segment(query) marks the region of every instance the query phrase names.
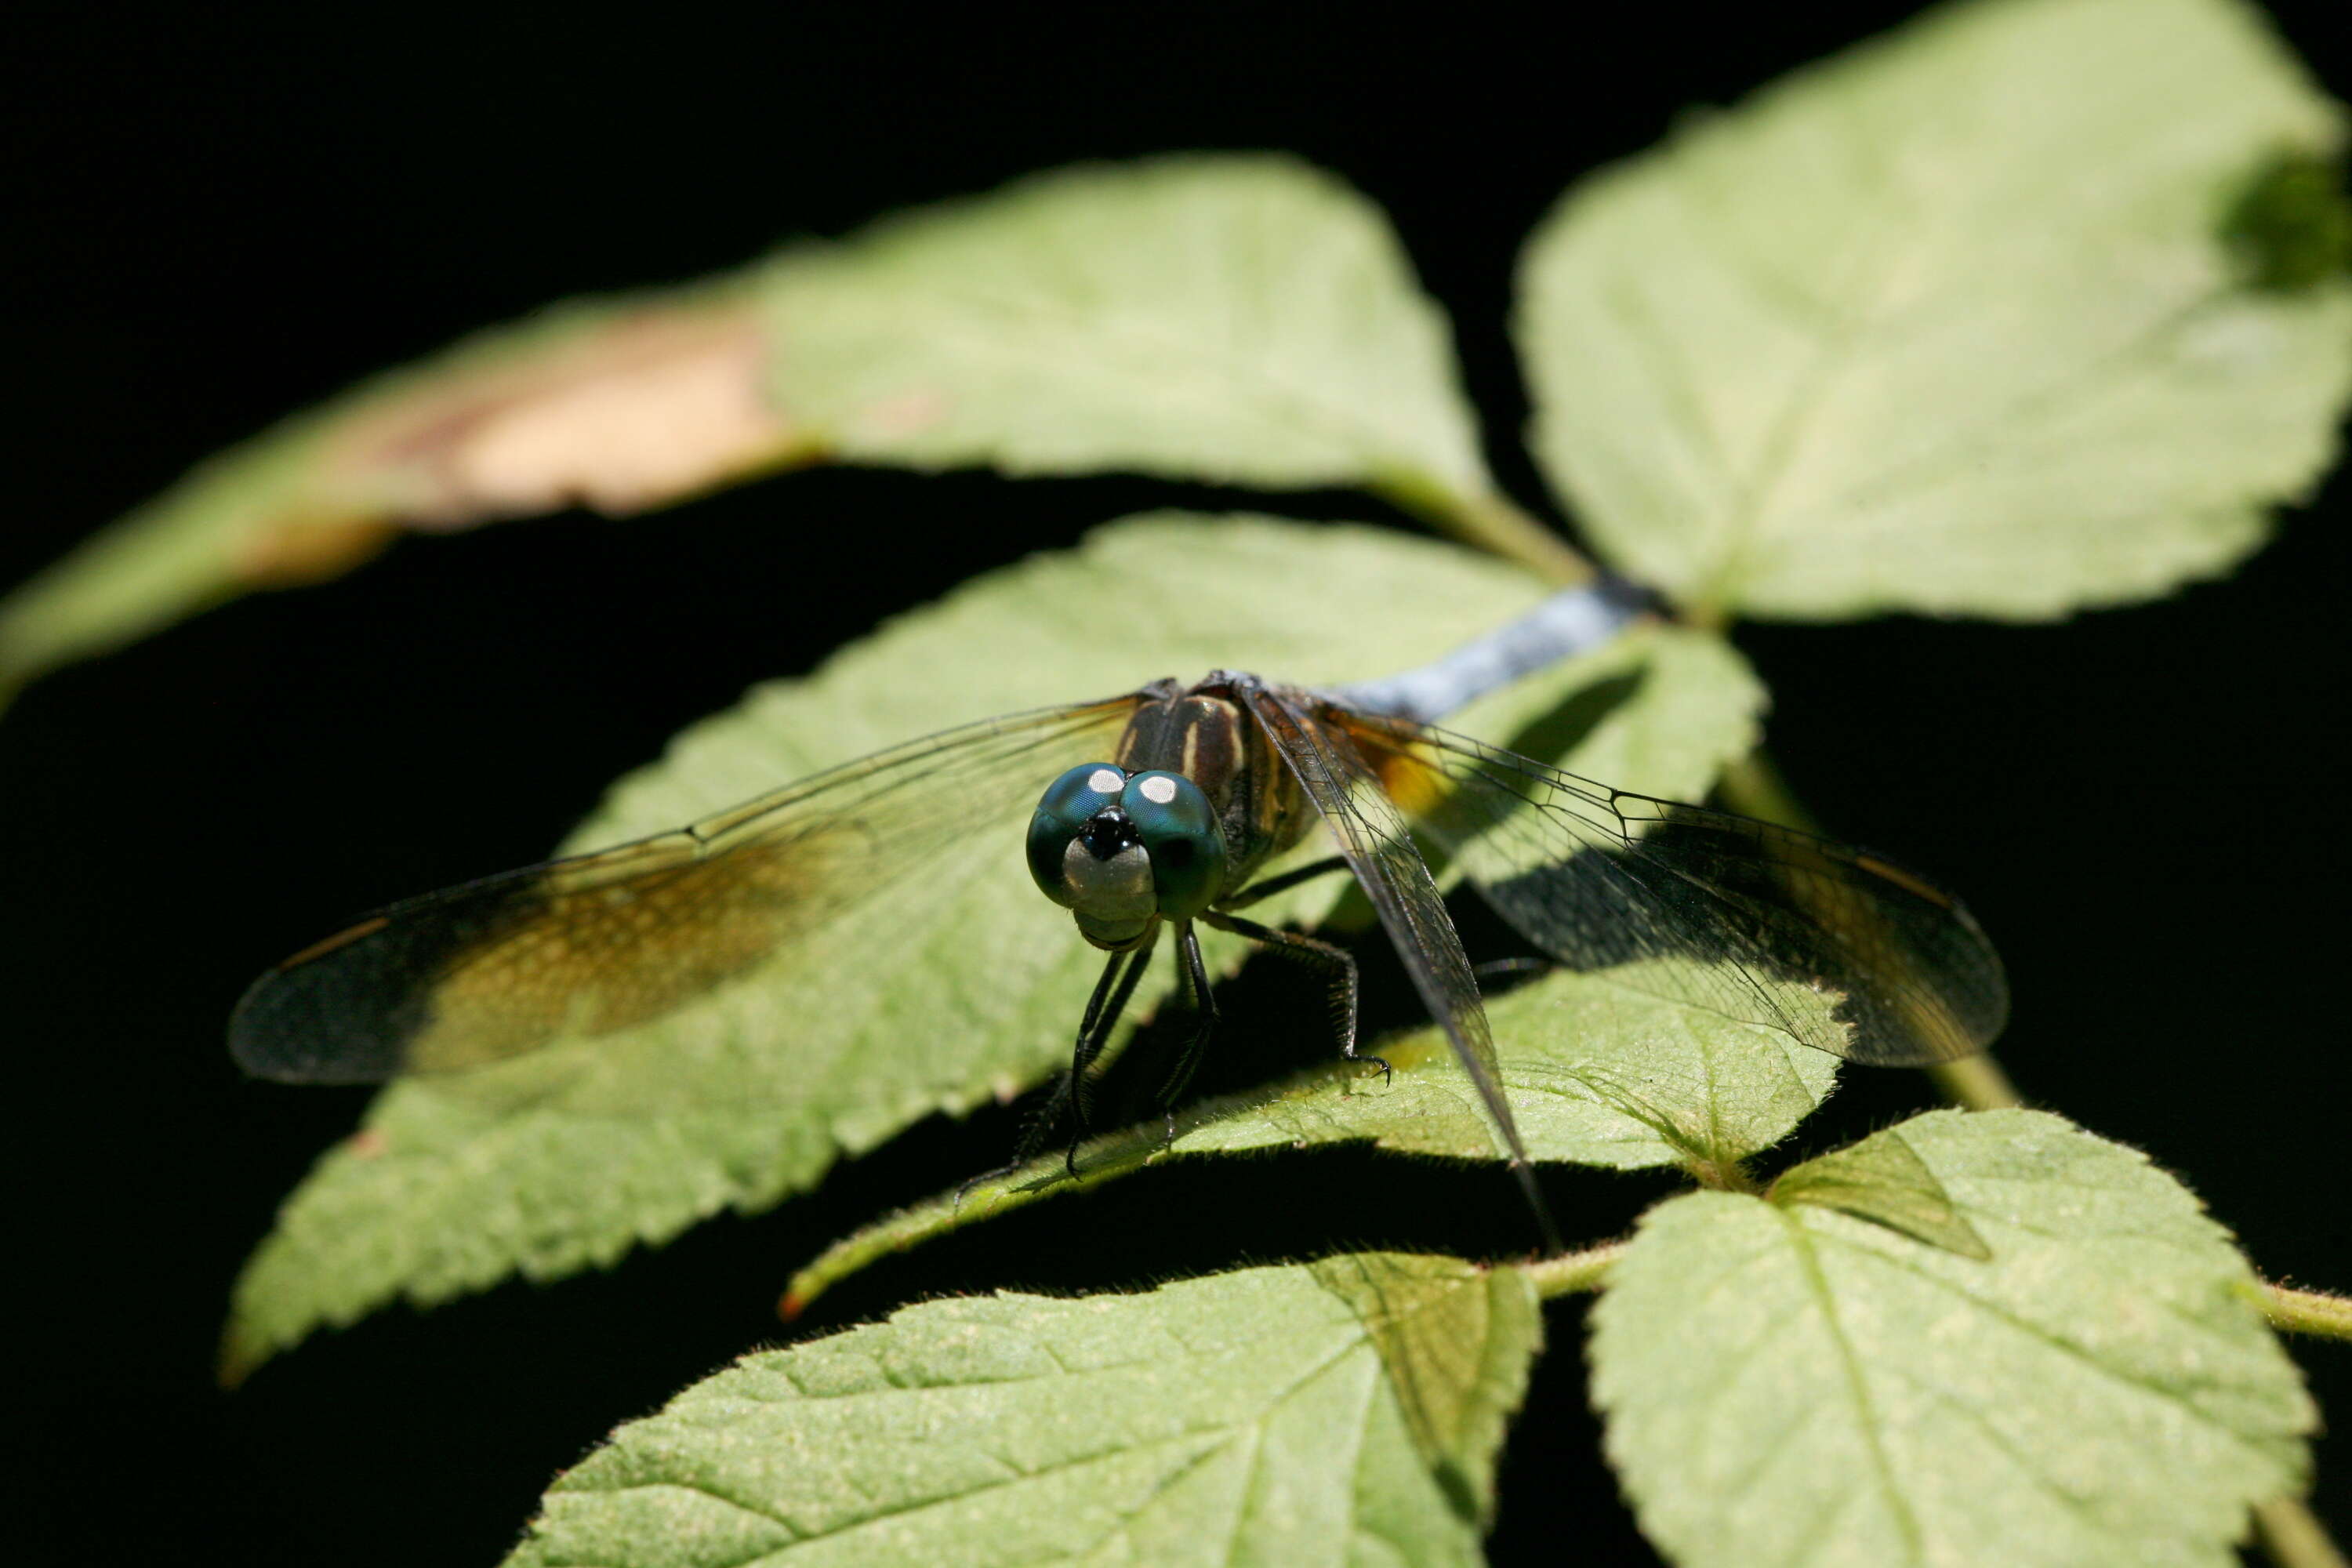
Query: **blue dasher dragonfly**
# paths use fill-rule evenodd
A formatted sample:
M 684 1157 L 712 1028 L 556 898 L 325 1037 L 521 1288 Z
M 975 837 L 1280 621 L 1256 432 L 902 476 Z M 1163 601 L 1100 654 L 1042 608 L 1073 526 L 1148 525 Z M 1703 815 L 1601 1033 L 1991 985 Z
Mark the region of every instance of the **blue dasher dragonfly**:
M 889 889 L 919 887 L 949 858 L 1005 851 L 1027 812 L 1026 864 L 1040 891 L 1071 910 L 1083 939 L 1108 953 L 1053 1108 L 1086 1131 L 1087 1078 L 1164 932 L 1172 934 L 1180 980 L 1201 1019 L 1162 1091 L 1170 1104 L 1187 1088 L 1217 1017 L 1195 925 L 1233 931 L 1328 970 L 1343 1054 L 1355 1058 L 1355 961 L 1339 945 L 1255 922 L 1238 911 L 1314 874 L 1346 868 L 1366 892 L 1421 997 L 1447 1037 L 1549 1237 L 1549 1229 L 1504 1087 L 1477 981 L 1417 839 L 1442 853 L 1549 962 L 1580 970 L 1628 965 L 1629 984 L 1867 1065 L 1923 1066 L 1980 1051 L 2004 1025 L 2009 997 L 1998 955 L 1959 901 L 1881 856 L 1750 818 L 1618 790 L 1436 726 L 1434 721 L 1529 670 L 1604 640 L 1632 617 L 1633 601 L 1606 584 L 1570 592 L 1432 666 L 1388 679 L 1320 692 L 1223 669 L 1189 686 L 1167 679 L 1114 698 L 987 719 L 850 762 L 662 836 L 491 877 L 391 905 L 281 963 L 249 988 L 230 1021 L 232 1053 L 250 1074 L 331 1084 L 462 1070 L 651 1021 L 730 983 Z M 1774 984 L 1790 979 L 1836 994 L 1834 1010 L 1796 1015 L 1775 999 Z M 1320 827 L 1334 854 L 1272 877 L 1257 873 Z

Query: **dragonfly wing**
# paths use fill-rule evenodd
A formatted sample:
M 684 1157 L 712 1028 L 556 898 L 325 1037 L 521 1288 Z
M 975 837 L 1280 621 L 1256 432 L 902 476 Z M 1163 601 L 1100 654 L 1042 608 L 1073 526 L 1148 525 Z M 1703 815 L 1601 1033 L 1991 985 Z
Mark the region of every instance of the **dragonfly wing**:
M 1432 840 L 1454 857 L 1492 905 L 1545 954 L 1573 969 L 1600 969 L 1656 959 L 1623 973 L 1628 984 L 1736 1019 L 1780 1028 L 1807 1044 L 1868 1065 L 1922 1066 L 1982 1050 L 2006 1023 L 2009 994 L 1999 957 L 1968 910 L 1930 882 L 1873 853 L 1746 817 L 1613 789 L 1459 734 L 1357 714 L 1348 725 L 1358 749 Z M 1842 996 L 1831 1016 L 1796 1014 L 1775 1001 L 1773 982 L 1813 983 Z
M 561 1039 L 606 1034 L 660 1016 L 746 972 L 798 936 L 993 834 L 1013 834 L 1045 782 L 1064 768 L 1109 752 L 1143 692 L 1105 701 L 1003 717 L 941 732 L 812 776 L 667 835 L 486 879 L 390 906 L 278 965 L 247 992 L 229 1025 L 232 1053 L 254 1075 L 297 1081 L 357 1082 L 486 1065 Z
M 1527 1152 L 1505 1094 L 1479 989 L 1441 895 L 1401 816 L 1346 731 L 1327 721 L 1332 706 L 1297 691 L 1255 683 L 1242 689 L 1252 710 L 1333 833 L 1345 859 L 1371 900 L 1431 1015 L 1445 1031 L 1513 1164 L 1525 1166 Z

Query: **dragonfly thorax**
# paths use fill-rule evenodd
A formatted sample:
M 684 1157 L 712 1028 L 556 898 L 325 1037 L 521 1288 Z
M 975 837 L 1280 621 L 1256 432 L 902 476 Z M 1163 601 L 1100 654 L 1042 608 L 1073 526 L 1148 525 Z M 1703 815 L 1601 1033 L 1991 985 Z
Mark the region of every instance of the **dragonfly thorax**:
M 1159 769 L 1130 773 L 1110 763 L 1089 763 L 1066 771 L 1045 791 L 1028 830 L 1027 857 L 1033 878 L 1048 898 L 1070 910 L 1083 935 L 1095 946 L 1118 952 L 1147 938 L 1159 920 L 1187 920 L 1209 907 L 1223 888 L 1227 859 L 1224 837 L 1213 807 L 1202 789 L 1182 775 Z

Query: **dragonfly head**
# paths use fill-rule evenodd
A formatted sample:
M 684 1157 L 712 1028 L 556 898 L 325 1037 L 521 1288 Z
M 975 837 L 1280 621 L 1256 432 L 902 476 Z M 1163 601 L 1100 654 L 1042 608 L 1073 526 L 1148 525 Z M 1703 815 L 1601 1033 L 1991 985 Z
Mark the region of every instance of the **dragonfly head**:
M 1071 910 L 1083 935 L 1096 946 L 1117 952 L 1140 941 L 1160 919 L 1186 920 L 1204 910 L 1222 890 L 1227 859 L 1226 843 L 1214 809 L 1200 787 L 1180 774 L 1156 770 L 1129 773 L 1110 763 L 1091 763 L 1070 769 L 1047 787 L 1033 817 L 1027 837 L 1027 858 L 1032 876 L 1046 897 Z

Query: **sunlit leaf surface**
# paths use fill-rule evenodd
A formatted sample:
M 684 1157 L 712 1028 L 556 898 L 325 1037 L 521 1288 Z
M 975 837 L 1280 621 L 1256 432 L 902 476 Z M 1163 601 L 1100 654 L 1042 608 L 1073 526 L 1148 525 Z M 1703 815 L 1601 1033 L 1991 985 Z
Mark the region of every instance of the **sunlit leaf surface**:
M 1062 911 L 1037 895 L 1022 863 L 1023 815 L 969 856 L 943 856 L 936 874 L 855 920 L 834 922 L 740 982 L 651 1022 L 467 1075 L 408 1081 L 380 1098 L 362 1134 L 326 1158 L 290 1201 L 239 1286 L 226 1355 L 233 1368 L 397 1297 L 434 1301 L 520 1273 L 544 1279 L 596 1265 L 723 1208 L 759 1208 L 814 1183 L 841 1152 L 866 1150 L 920 1117 L 1016 1091 L 1060 1064 L 1099 962 Z M 971 718 L 1045 702 L 1108 696 L 1155 678 L 1229 664 L 1307 682 L 1328 682 L 1433 656 L 1527 607 L 1541 592 L 1526 575 L 1454 549 L 1374 530 L 1162 516 L 1104 529 L 1076 552 L 1041 557 L 981 580 L 839 655 L 814 677 L 756 689 L 738 709 L 684 731 L 662 762 L 623 782 L 567 847 L 581 850 L 662 830 L 832 763 Z M 1268 919 L 1313 919 L 1345 889 L 1328 878 L 1269 906 Z M 1570 665 L 1531 679 L 1564 699 L 1587 678 Z M 1738 745 L 1749 721 L 1741 711 L 1719 744 Z M 1222 970 L 1241 957 L 1223 945 L 1212 956 Z M 1748 681 L 1733 663 L 1715 678 Z
M 2315 1415 L 2295 1371 L 2262 1320 L 2247 1265 L 2189 1194 L 2140 1156 L 2041 1112 L 1930 1113 L 1901 1125 L 1901 1139 L 1991 1254 L 1981 1259 L 1827 1207 L 1704 1192 L 1672 1199 L 1647 1216 L 1592 1313 L 1593 1394 L 1607 1421 L 1607 1450 L 1651 1540 L 1683 1568 L 1995 1563 L 2026 1568 L 2114 1564 L 2228 1565 L 2250 1504 L 2296 1488 Z
M 1488 1005 L 1507 1087 L 1532 1158 L 1624 1169 L 1675 1163 L 1712 1164 L 1738 1161 L 1774 1144 L 1822 1102 L 1835 1084 L 1837 1059 L 1761 1026 L 1732 1022 L 1636 989 L 1622 972 L 1551 974 L 1493 1000 Z M 1365 1139 L 1400 1152 L 1472 1159 L 1492 1158 L 1468 1081 L 1433 1031 L 1421 1031 L 1379 1048 L 1397 1069 L 1393 1081 L 1360 1078 L 1342 1092 L 1320 1074 L 1288 1088 L 1278 1097 L 1179 1137 L 1176 1151 L 1202 1152 Z M 1790 1008 L 1828 1011 L 1825 998 L 1791 984 L 1779 993 Z
M 572 1563 L 992 1564 L 1074 1561 L 1216 1565 L 1475 1564 L 1503 1424 L 1517 1405 L 1541 1329 L 1534 1291 L 1516 1270 L 1485 1271 L 1448 1259 L 1372 1254 L 1179 1282 L 1139 1295 L 1058 1300 L 1014 1295 L 929 1303 L 824 1341 L 751 1356 L 681 1394 L 658 1415 L 628 1425 L 557 1481 L 511 1565 Z
M 1796 76 L 1576 187 L 1529 243 L 1517 328 L 1538 406 L 1533 442 L 1589 537 L 1618 566 L 1686 600 L 1739 615 L 1833 618 L 1893 608 L 2029 618 L 2146 596 L 2225 568 L 2261 540 L 2272 507 L 2306 493 L 2330 461 L 2352 372 L 2352 281 L 2249 256 L 2242 197 L 2287 153 L 2327 152 L 2344 134 L 2338 107 L 2317 95 L 2251 6 L 2213 0 L 1995 0 L 1939 9 L 1898 33 Z

